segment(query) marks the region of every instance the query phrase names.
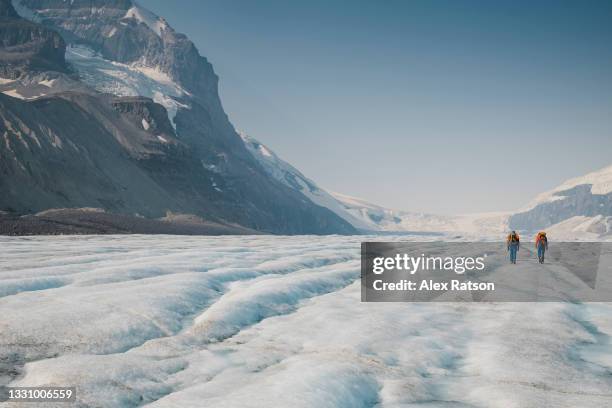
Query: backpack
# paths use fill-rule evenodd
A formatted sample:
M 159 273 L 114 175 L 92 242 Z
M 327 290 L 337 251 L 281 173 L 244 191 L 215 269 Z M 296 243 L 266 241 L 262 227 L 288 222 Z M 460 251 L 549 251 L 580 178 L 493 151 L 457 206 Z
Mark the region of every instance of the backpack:
M 520 239 L 518 235 L 519 234 L 513 233 L 511 235 L 510 233 L 509 240 L 511 242 L 520 242 Z
M 537 241 L 542 241 L 544 243 L 548 242 L 547 241 L 547 237 L 545 232 L 540 232 L 539 234 L 538 232 L 538 237 Z

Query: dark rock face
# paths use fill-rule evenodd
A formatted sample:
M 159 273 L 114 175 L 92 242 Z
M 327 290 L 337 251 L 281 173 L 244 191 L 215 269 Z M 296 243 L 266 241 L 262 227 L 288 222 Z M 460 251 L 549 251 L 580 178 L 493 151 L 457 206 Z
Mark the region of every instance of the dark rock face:
M 129 119 L 135 126 L 140 127 L 149 132 L 157 136 L 162 136 L 166 140 L 176 137 L 175 132 L 168 118 L 168 114 L 164 107 L 154 102 L 150 98 L 142 97 L 123 97 L 112 99 L 112 106 L 125 117 Z
M 4 17 L 17 18 L 19 17 L 18 14 L 10 2 L 4 1 L 6 2 L 0 2 L 0 17 Z
M 64 57 L 66 45 L 61 36 L 54 31 L 37 24 L 28 21 L 19 17 L 9 1 L 3 0 L 0 4 L 0 76 L 7 78 L 17 78 L 26 73 L 45 71 L 49 70 L 62 72 L 66 72 L 67 68 Z
M 575 216 L 587 216 L 591 217 L 597 215 L 612 216 L 612 193 L 599 195 L 591 193 L 591 185 L 580 185 L 568 190 L 556 194 L 565 198 L 541 204 L 530 210 L 525 212 L 512 215 L 509 220 L 510 227 L 514 229 L 531 231 L 545 228 Z

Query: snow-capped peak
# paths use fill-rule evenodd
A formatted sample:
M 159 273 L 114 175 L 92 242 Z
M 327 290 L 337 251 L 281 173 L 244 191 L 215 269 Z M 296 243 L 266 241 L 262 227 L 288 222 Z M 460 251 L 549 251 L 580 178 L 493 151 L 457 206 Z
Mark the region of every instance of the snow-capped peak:
M 128 10 L 123 18 L 133 18 L 140 22 L 145 24 L 153 31 L 159 36 L 161 37 L 162 31 L 168 28 L 166 21 L 145 8 L 139 6 L 138 4 L 134 3 L 134 6 L 129 9 Z
M 606 167 L 583 176 L 570 179 L 552 191 L 563 191 L 574 187 L 578 185 L 591 184 L 591 193 L 602 195 L 612 192 L 612 165 Z

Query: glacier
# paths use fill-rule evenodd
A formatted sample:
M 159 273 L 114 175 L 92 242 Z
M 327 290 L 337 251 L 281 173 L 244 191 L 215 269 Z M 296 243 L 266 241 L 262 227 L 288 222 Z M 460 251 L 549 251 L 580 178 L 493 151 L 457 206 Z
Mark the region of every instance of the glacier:
M 178 110 L 182 108 L 186 109 L 190 108 L 188 104 L 180 101 L 181 97 L 188 96 L 188 92 L 172 80 L 169 76 L 158 69 L 149 67 L 141 63 L 125 64 L 114 61 L 107 60 L 90 48 L 83 45 L 72 45 L 66 48 L 66 60 L 77 69 L 82 80 L 88 85 L 100 92 L 121 96 L 147 96 L 166 108 L 171 125 L 175 127 L 174 119 Z
M 512 407 L 600 407 L 612 405 L 612 305 L 605 303 L 360 303 L 360 241 L 431 240 L 438 236 L 198 236 L 114 236 L 0 237 L 0 386 L 76 385 L 78 402 L 84 406 L 219 407 L 291 406 L 296 407 Z

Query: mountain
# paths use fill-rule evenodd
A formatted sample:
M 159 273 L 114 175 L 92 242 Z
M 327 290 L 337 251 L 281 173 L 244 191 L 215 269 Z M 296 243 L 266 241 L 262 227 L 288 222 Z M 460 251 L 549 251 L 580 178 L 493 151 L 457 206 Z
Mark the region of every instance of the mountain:
M 207 221 L 237 225 L 259 231 L 287 234 L 305 234 L 354 233 L 356 228 L 328 208 L 318 205 L 270 175 L 252 155 L 224 112 L 218 93 L 218 78 L 210 64 L 185 35 L 175 32 L 166 21 L 129 0 L 13 0 L 0 0 L 0 135 L 0 209 L 19 214 L 29 214 L 55 208 L 99 208 L 109 212 L 157 219 L 169 214 L 191 214 Z
M 313 181 L 306 177 L 297 169 L 282 159 L 271 149 L 247 134 L 240 134 L 248 150 L 253 156 L 264 168 L 268 174 L 313 202 L 332 211 L 345 220 L 358 230 L 362 232 L 431 233 L 456 233 L 478 237 L 484 235 L 498 235 L 506 229 L 507 213 L 476 214 L 453 216 L 447 216 L 390 209 L 370 203 L 364 200 L 335 192 L 329 192 L 319 186 Z
M 248 151 L 264 168 L 268 174 L 320 206 L 328 208 L 361 232 L 394 233 L 437 233 L 459 235 L 470 239 L 491 238 L 498 238 L 510 229 L 517 229 L 530 234 L 537 230 L 546 228 L 557 239 L 566 239 L 587 238 L 598 239 L 612 234 L 612 166 L 565 182 L 557 188 L 539 195 L 535 200 L 523 209 L 513 212 L 502 212 L 456 215 L 447 216 L 390 209 L 374 204 L 362 199 L 334 192 L 327 191 L 305 176 L 297 169 L 282 159 L 271 149 L 251 136 L 240 133 Z
M 550 191 L 540 194 L 528 205 L 514 214 L 509 219 L 509 225 L 514 229 L 532 231 L 546 228 L 556 230 L 565 234 L 580 233 L 589 233 L 595 235 L 607 235 L 612 233 L 612 165 L 597 171 L 593 172 L 581 177 L 571 179 Z
M 218 78 L 212 66 L 185 35 L 176 32 L 165 20 L 129 0 L 0 0 L 0 209 L 15 214 L 44 214 L 50 221 L 49 209 L 99 208 L 114 214 L 175 222 L 176 214 L 184 220 L 198 220 L 241 230 L 291 234 L 311 233 L 316 234 L 368 232 L 431 232 L 460 234 L 464 236 L 497 236 L 509 227 L 527 232 L 547 227 L 551 231 L 606 235 L 612 228 L 612 167 L 570 181 L 538 197 L 530 205 L 514 213 L 501 213 L 445 216 L 389 209 L 356 198 L 324 190 L 256 139 L 236 132 L 224 111 L 218 93 Z M 63 223 L 71 213 L 83 218 L 93 213 L 64 211 L 60 218 Z M 107 220 L 96 212 L 96 219 Z

